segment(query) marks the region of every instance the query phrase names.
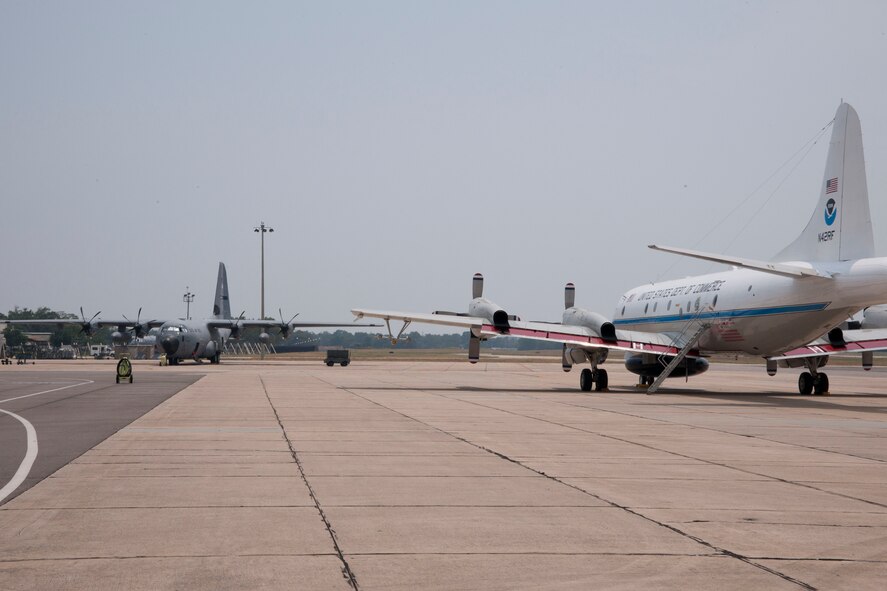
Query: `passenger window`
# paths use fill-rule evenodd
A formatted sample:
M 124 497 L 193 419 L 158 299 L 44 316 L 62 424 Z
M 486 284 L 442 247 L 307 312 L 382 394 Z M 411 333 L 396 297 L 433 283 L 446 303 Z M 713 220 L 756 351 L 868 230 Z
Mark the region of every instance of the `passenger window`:
M 699 311 L 700 305 L 700 299 L 702 299 L 698 297 L 695 301 L 695 305 L 694 309 L 695 311 Z

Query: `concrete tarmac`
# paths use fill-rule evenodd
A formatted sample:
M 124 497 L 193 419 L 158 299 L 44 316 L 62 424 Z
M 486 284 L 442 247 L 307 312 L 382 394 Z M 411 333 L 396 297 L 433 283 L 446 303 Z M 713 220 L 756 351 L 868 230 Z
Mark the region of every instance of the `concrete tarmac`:
M 31 423 L 36 432 L 38 453 L 35 462 L 23 482 L 7 496 L 0 495 L 0 505 L 24 491 L 117 431 L 155 406 L 199 378 L 200 374 L 182 372 L 178 374 L 149 374 L 131 384 L 116 384 L 115 361 L 102 363 L 105 371 L 42 371 L 42 364 L 27 366 L 27 372 L 0 372 L 0 408 L 15 414 L 0 413 L 0 487 L 10 481 L 27 452 L 28 444 L 25 427 L 15 415 Z
M 344 368 L 308 363 L 238 363 L 164 368 L 135 364 L 135 376 L 201 371 L 207 374 L 0 508 L 0 589 L 455 589 L 749 589 L 882 589 L 887 573 L 887 373 L 853 368 L 829 368 L 833 395 L 802 397 L 796 393 L 797 370 L 768 378 L 761 366 L 719 365 L 688 383 L 673 379 L 654 397 L 633 390 L 634 379 L 616 362 L 609 364 L 611 393 L 580 393 L 577 370 L 565 375 L 556 362 L 538 363 L 456 363 L 364 362 Z M 71 371 L 72 364 L 43 364 L 41 370 Z M 32 369 L 15 367 L 0 376 L 24 376 Z

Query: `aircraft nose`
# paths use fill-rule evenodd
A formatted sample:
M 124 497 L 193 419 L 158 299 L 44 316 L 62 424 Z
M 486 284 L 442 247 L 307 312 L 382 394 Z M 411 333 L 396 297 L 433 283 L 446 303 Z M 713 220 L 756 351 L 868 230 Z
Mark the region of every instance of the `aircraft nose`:
M 178 340 L 173 336 L 167 336 L 161 340 L 161 345 L 164 351 L 168 355 L 172 355 L 177 351 L 179 344 Z

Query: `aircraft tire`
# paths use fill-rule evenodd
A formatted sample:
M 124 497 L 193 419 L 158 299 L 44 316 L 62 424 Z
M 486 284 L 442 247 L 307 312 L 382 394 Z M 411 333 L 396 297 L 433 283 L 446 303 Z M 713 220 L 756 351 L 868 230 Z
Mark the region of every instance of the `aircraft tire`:
M 580 374 L 580 390 L 586 392 L 591 391 L 593 386 L 593 374 L 590 368 L 584 368 Z
M 819 395 L 825 394 L 829 392 L 829 380 L 827 374 L 823 373 L 818 373 L 814 381 L 814 394 Z
M 802 372 L 799 377 L 798 386 L 800 394 L 805 395 L 809 395 L 813 393 L 814 385 L 814 379 L 812 375 L 808 372 Z
M 596 376 L 595 383 L 595 391 L 606 391 L 608 388 L 608 375 L 607 371 L 603 369 L 599 369 Z

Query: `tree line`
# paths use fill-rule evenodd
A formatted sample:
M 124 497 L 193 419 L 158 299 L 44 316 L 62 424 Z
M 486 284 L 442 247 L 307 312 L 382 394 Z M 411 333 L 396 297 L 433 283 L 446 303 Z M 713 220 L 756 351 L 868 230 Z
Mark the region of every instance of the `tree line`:
M 110 343 L 112 331 L 108 328 L 98 328 L 89 335 L 81 331 L 81 326 L 74 324 L 59 326 L 58 325 L 8 325 L 4 331 L 7 347 L 19 347 L 28 342 L 25 333 L 36 332 L 51 333 L 49 342 L 54 347 L 59 347 L 63 345 L 77 345 Z M 61 319 L 65 320 L 80 319 L 78 315 L 61 311 L 55 311 L 45 307 L 40 307 L 34 310 L 16 307 L 5 314 L 0 313 L 0 322 L 7 320 Z

